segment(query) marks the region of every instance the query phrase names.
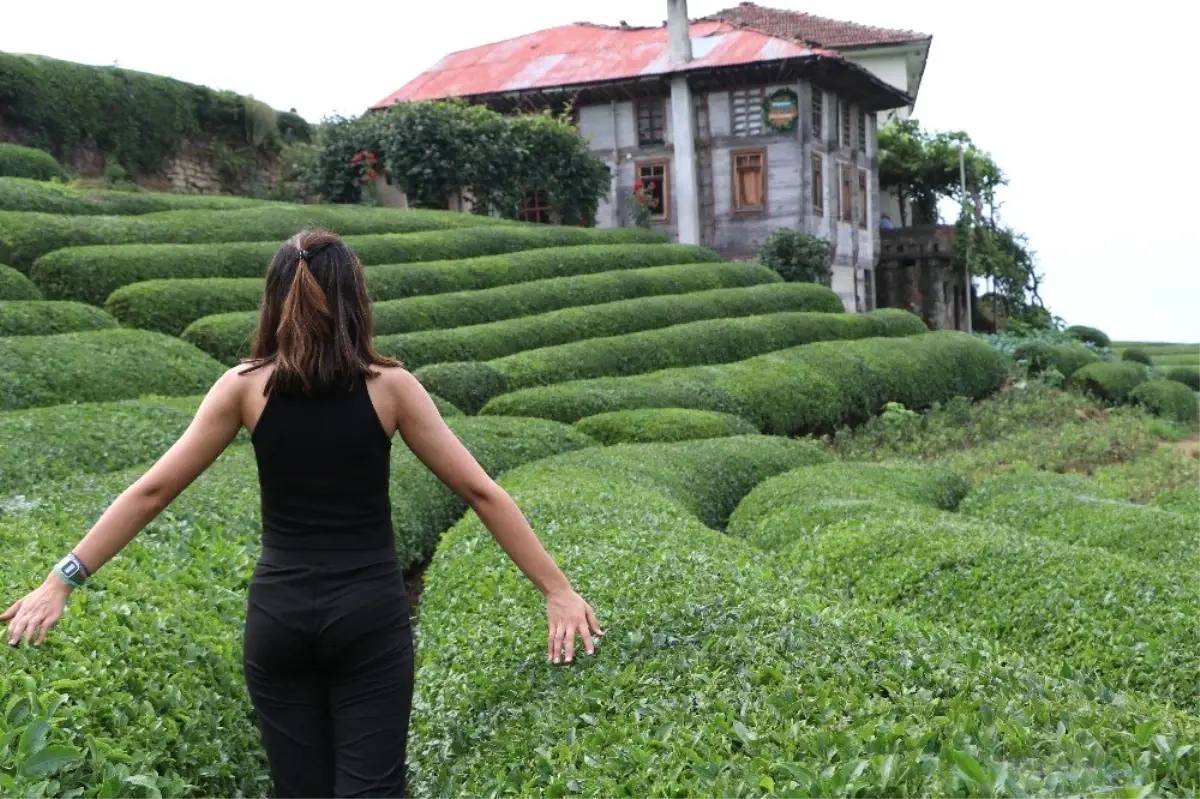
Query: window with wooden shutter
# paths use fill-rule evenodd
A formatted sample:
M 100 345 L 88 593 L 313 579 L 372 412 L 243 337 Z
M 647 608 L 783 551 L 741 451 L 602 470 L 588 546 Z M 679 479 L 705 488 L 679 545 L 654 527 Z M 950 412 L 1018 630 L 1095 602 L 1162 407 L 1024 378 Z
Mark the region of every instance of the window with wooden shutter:
M 857 118 L 858 125 L 857 129 L 858 139 L 858 148 L 860 152 L 867 153 L 867 115 L 865 111 L 860 109 Z
M 764 88 L 754 88 L 734 90 L 731 94 L 731 128 L 733 135 L 742 137 L 760 135 L 764 132 Z
M 858 223 L 860 228 L 866 229 L 868 226 L 868 175 L 866 170 L 859 170 L 858 214 Z
M 811 156 L 812 184 L 812 211 L 815 215 L 824 216 L 825 181 L 824 176 L 824 157 L 820 154 L 814 152 Z
M 850 147 L 852 140 L 852 110 L 850 104 L 844 101 L 839 102 L 840 114 L 839 147 Z
M 641 162 L 637 166 L 635 190 L 640 189 L 653 198 L 654 202 L 651 208 L 653 218 L 657 220 L 666 220 L 669 212 L 669 163 L 665 161 Z
M 663 145 L 665 141 L 666 117 L 666 100 L 662 98 L 646 98 L 636 101 L 638 146 L 650 146 Z
M 766 149 L 733 151 L 732 156 L 733 194 L 732 205 L 734 213 L 743 213 L 763 211 L 766 207 Z
M 821 141 L 824 137 L 824 91 L 818 87 L 812 86 L 811 109 L 811 121 L 813 134 L 813 138 Z
M 839 187 L 840 211 L 839 218 L 841 222 L 854 223 L 853 190 L 853 171 L 851 166 L 847 164 L 840 164 L 839 169 Z

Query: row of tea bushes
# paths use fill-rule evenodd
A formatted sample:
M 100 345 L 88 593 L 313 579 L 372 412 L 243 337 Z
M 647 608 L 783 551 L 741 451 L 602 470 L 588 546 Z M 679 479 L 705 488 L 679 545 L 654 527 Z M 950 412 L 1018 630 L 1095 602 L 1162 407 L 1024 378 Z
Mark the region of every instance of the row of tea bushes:
M 891 610 L 839 602 L 744 542 L 704 526 L 720 522 L 754 484 L 783 469 L 822 461 L 819 452 L 780 438 L 747 437 L 668 445 L 637 445 L 585 450 L 523 467 L 501 478 L 608 631 L 593 659 L 581 654 L 569 668 L 546 665 L 544 603 L 472 516 L 447 533 L 424 579 L 418 678 L 410 755 L 414 795 L 745 796 L 864 796 L 1100 794 L 1152 783 L 1163 794 L 1188 794 L 1200 783 L 1196 719 L 1131 694 L 1115 702 L 1061 676 L 1038 670 L 1012 649 Z
M 616 303 L 625 299 L 779 283 L 778 275 L 765 267 L 745 263 L 696 262 L 661 266 L 650 266 L 548 278 L 483 289 L 457 291 L 374 302 L 373 309 L 375 335 L 381 336 L 481 324 L 599 303 Z M 247 354 L 258 322 L 258 311 L 209 315 L 189 325 L 181 336 L 225 363 L 233 363 Z M 587 253 L 568 252 L 578 250 L 611 249 L 618 265 L 631 257 L 646 257 L 656 248 L 671 248 L 676 254 L 670 258 L 704 257 L 702 252 L 675 248 L 679 245 L 629 245 L 622 247 L 598 245 L 514 254 L 509 263 L 519 260 L 530 261 L 557 252 L 564 264 L 589 257 Z M 374 271 L 381 267 L 368 268 L 368 281 Z M 473 260 L 480 262 L 494 257 L 490 256 Z
M 81 303 L 61 301 L 14 301 L 0 300 L 0 336 L 35 336 L 114 328 L 118 326 L 117 321 L 103 309 Z
M 332 229 L 342 235 L 413 232 L 479 227 L 502 224 L 499 219 L 446 211 L 404 210 L 355 206 L 269 204 L 215 212 L 209 209 L 177 210 L 140 215 L 110 216 L 69 215 L 0 210 L 0 258 L 18 267 L 28 267 L 39 257 L 62 248 L 94 245 L 220 243 L 270 240 L 278 245 L 301 229 L 321 227 Z
M 175 210 L 233 210 L 269 204 L 263 201 L 251 198 L 222 195 L 180 194 L 159 192 L 72 188 L 61 184 L 11 177 L 0 177 L 0 210 L 48 213 L 70 215 L 133 215 Z
M 705 248 L 668 244 L 631 244 L 623 245 L 586 245 L 544 248 L 457 260 L 424 262 L 393 266 L 379 265 L 366 268 L 368 293 L 377 302 L 418 295 L 481 290 L 559 277 L 635 269 L 666 264 L 688 264 L 720 261 L 714 252 Z M 126 325 L 179 335 L 192 323 L 212 315 L 221 315 L 219 327 L 235 340 L 242 340 L 253 331 L 265 285 L 262 277 L 252 278 L 211 278 L 155 280 L 139 282 L 116 289 L 105 302 L 105 307 Z M 385 307 L 377 309 L 377 334 L 401 332 Z M 741 271 L 740 275 L 758 274 L 761 283 L 766 267 L 755 267 L 751 272 Z
M 1008 373 L 1008 359 L 984 341 L 958 333 L 943 331 L 913 336 L 818 343 L 784 350 L 730 364 L 676 369 L 629 377 L 592 379 L 522 390 L 495 397 L 482 410 L 482 414 L 542 417 L 567 422 L 609 411 L 656 407 L 679 407 L 730 413 L 751 421 L 762 431 L 780 435 L 829 430 L 868 419 L 889 402 L 899 402 L 911 409 L 922 409 L 957 396 L 977 399 L 1000 389 Z
M 666 443 L 755 434 L 757 430 L 748 421 L 732 415 L 708 411 L 676 408 L 649 408 L 600 414 L 582 419 L 575 423 L 575 427 L 598 442 L 608 446 L 626 443 Z
M 41 786 L 42 795 L 85 795 L 264 796 L 270 793 L 260 739 L 246 695 L 240 660 L 240 641 L 248 585 L 260 544 L 259 496 L 253 451 L 234 446 L 114 560 L 71 597 L 67 613 L 40 650 L 21 648 L 8 651 L 0 680 L 6 704 L 4 733 L 13 735 L 10 763 L 21 765 L 32 749 L 43 746 L 60 760 L 58 771 L 45 778 L 31 776 L 3 791 L 15 795 L 36 795 L 39 781 L 53 777 L 56 787 Z M 97 459 L 72 479 L 33 486 L 20 503 L 6 502 L 0 515 L 0 585 L 6 597 L 19 596 L 37 584 L 59 554 L 75 543 L 109 503 L 142 473 L 142 466 L 105 475 L 85 472 L 106 469 L 106 462 Z M 593 443 L 574 429 L 541 420 L 453 419 L 449 425 L 492 474 L 518 465 Z M 392 478 L 393 515 L 401 524 L 401 552 L 431 547 L 437 532 L 421 525 L 451 525 L 466 507 L 401 449 L 397 447 Z
M 111 329 L 45 336 L 14 336 L 0 339 L 0 410 L 71 403 L 131 399 L 145 394 L 184 395 L 206 392 L 225 369 L 221 364 L 186 342 L 154 332 L 123 329 Z
M 432 364 L 415 372 L 430 389 L 448 398 L 468 413 L 476 412 L 497 395 L 530 387 L 591 378 L 641 374 L 663 369 L 738 361 L 755 355 L 819 341 L 914 335 L 928 331 L 920 318 L 894 308 L 854 315 L 785 310 L 771 314 L 772 309 L 807 308 L 812 297 L 804 284 L 781 284 L 711 293 L 720 298 L 696 295 L 628 301 L 638 306 L 638 313 L 612 312 L 608 306 L 557 312 L 540 317 L 513 320 L 479 327 L 421 333 L 403 337 L 403 349 L 387 336 L 378 341 L 382 350 L 414 362 Z M 506 348 L 517 352 L 480 364 L 453 359 L 504 352 Z M 592 337 L 623 326 L 652 328 L 622 335 Z M 540 342 L 585 335 L 584 340 L 537 348 Z M 682 323 L 689 311 L 701 317 L 700 321 Z M 612 322 L 591 324 L 589 315 Z
M 22 273 L 4 264 L 0 264 L 0 300 L 36 300 L 43 299 L 40 290 Z

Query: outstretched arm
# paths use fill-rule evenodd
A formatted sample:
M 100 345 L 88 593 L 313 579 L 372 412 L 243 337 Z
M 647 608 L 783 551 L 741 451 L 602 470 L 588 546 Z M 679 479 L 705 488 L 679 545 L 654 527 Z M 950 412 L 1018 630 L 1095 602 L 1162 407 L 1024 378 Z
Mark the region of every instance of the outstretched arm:
M 121 550 L 207 468 L 233 440 L 241 426 L 241 413 L 236 372 L 231 370 L 218 380 L 206 396 L 187 430 L 153 466 L 118 497 L 72 551 L 90 573 L 95 573 Z M 40 644 L 49 628 L 60 618 L 70 587 L 51 572 L 41 586 L 17 602 L 0 616 L 0 621 L 9 621 L 9 645 L 16 645 L 23 637 L 27 644 L 35 633 Z
M 397 375 L 402 395 L 397 429 L 408 447 L 438 478 L 469 504 L 489 531 L 515 564 L 546 597 L 549 626 L 548 658 L 556 663 L 573 661 L 576 634 L 582 636 L 587 654 L 594 654 L 593 636 L 603 634 L 592 609 L 572 588 L 566 577 L 544 548 L 521 511 L 508 494 L 492 480 L 444 422 L 427 392 L 411 374 L 402 372 Z

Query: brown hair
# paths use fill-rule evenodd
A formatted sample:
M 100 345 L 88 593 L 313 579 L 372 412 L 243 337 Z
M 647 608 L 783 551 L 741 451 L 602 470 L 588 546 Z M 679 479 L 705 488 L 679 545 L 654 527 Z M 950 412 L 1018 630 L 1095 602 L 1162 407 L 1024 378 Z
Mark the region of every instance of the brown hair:
M 380 355 L 372 345 L 372 312 L 362 266 L 355 254 L 336 233 L 325 230 L 305 230 L 288 240 L 276 253 L 267 269 L 266 286 L 250 360 L 244 374 L 271 364 L 275 370 L 267 381 L 266 394 L 275 391 L 285 394 L 319 394 L 339 386 L 349 388 L 361 376 L 375 376 L 374 366 L 400 366 L 399 362 Z

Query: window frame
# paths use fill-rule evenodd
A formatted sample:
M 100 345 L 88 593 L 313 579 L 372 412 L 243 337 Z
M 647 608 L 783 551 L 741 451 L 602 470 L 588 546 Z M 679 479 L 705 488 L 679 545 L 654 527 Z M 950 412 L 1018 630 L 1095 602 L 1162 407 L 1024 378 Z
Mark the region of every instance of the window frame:
M 868 150 L 867 129 L 867 112 L 860 107 L 857 113 L 857 137 L 858 149 L 861 153 L 866 154 Z
M 765 120 L 764 103 L 767 95 L 766 90 L 766 85 L 748 85 L 729 89 L 729 132 L 731 137 L 742 139 L 768 135 L 771 131 Z M 745 94 L 747 102 L 747 126 L 745 132 L 738 132 L 736 118 L 737 98 L 738 94 Z M 752 129 L 757 124 L 757 130 Z M 752 124 L 751 119 L 757 120 Z
M 812 180 L 812 199 L 810 208 L 813 215 L 824 217 L 826 211 L 825 198 L 825 155 L 814 151 L 810 156 L 810 169 Z
M 535 224 L 553 224 L 553 209 L 549 204 L 545 204 L 540 196 L 541 192 L 537 190 L 525 192 L 521 215 L 522 221 Z M 531 219 L 528 214 L 532 211 L 536 217 L 544 216 L 544 221 L 540 218 Z M 533 203 L 529 203 L 532 196 Z
M 668 122 L 667 99 L 662 97 L 646 97 L 635 99 L 634 106 L 635 136 L 638 147 L 663 147 L 667 144 Z M 661 114 L 661 139 L 643 139 L 642 116 L 643 108 L 648 110 L 656 106 Z M 653 114 L 651 113 L 647 116 L 650 120 L 651 132 L 653 132 Z
M 838 167 L 839 207 L 838 221 L 844 223 L 855 224 L 853 196 L 853 168 L 849 163 L 839 162 Z
M 731 215 L 738 216 L 746 216 L 766 213 L 768 206 L 767 192 L 768 188 L 768 156 L 766 147 L 756 147 L 752 148 L 742 148 L 730 151 L 731 179 Z M 753 206 L 739 204 L 739 186 L 738 157 L 759 156 L 760 195 L 761 203 Z
M 825 100 L 825 91 L 813 85 L 811 90 L 810 105 L 810 123 L 813 129 L 813 138 L 820 141 L 824 140 L 825 130 L 826 105 Z
M 858 219 L 858 224 L 859 228 L 865 230 L 869 229 L 869 209 L 868 205 L 869 187 L 869 175 L 867 169 L 858 168 L 858 194 L 859 198 Z
M 839 125 L 838 142 L 839 148 L 848 148 L 852 146 L 853 138 L 853 117 L 851 104 L 843 100 L 839 100 Z
M 662 185 L 662 214 L 650 217 L 656 222 L 666 223 L 670 221 L 671 198 L 670 194 L 671 160 L 667 158 L 654 158 L 636 161 L 634 171 L 634 182 L 645 182 L 646 178 L 642 177 L 642 169 L 647 168 L 652 168 L 660 166 L 663 168 Z

